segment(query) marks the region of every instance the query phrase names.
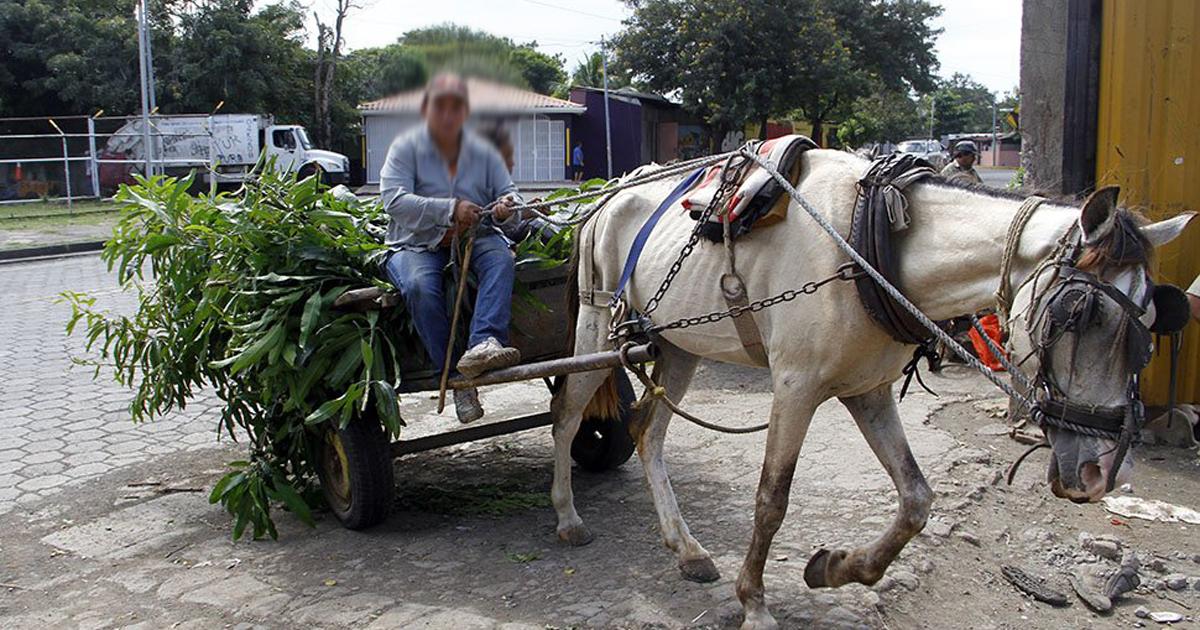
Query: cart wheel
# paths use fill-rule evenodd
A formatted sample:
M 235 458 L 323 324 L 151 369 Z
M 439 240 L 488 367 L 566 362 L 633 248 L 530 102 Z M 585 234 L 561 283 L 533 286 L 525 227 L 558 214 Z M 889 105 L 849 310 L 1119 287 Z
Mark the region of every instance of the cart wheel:
M 356 419 L 342 429 L 328 430 L 322 443 L 319 471 L 324 497 L 338 520 L 348 529 L 356 530 L 368 528 L 385 520 L 393 502 L 394 477 L 389 440 L 381 425 L 371 416 Z
M 601 472 L 614 469 L 625 463 L 632 455 L 635 449 L 635 442 L 629 431 L 634 412 L 632 405 L 635 401 L 634 390 L 624 369 L 615 369 L 614 373 L 619 400 L 619 420 L 602 418 L 584 417 L 572 444 L 571 451 L 572 457 L 579 466 L 588 472 Z

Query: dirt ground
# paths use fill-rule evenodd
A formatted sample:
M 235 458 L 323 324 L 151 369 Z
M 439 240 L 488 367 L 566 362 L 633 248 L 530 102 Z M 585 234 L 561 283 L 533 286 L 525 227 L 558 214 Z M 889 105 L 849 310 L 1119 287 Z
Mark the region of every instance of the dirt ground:
M 365 532 L 349 532 L 325 514 L 313 530 L 282 514 L 280 541 L 231 541 L 229 516 L 207 502 L 207 490 L 241 449 L 231 445 L 171 454 L 127 467 L 0 516 L 0 628 L 220 627 L 521 628 L 730 628 L 742 621 L 732 586 L 747 545 L 764 435 L 720 436 L 676 420 L 668 438 L 667 459 L 684 516 L 723 572 L 719 582 L 703 585 L 683 581 L 661 539 L 637 459 L 608 474 L 576 473 L 576 505 L 597 539 L 585 548 L 557 544 L 548 496 L 552 445 L 546 429 L 406 457 L 396 462 L 397 504 L 388 523 Z M 1111 628 L 1158 624 L 1135 616 L 1137 608 L 1194 615 L 1200 600 L 1200 546 L 1192 540 L 1198 526 L 1118 519 L 1096 505 L 1075 505 L 1053 498 L 1044 485 L 1045 450 L 1032 456 L 1008 488 L 998 478 L 1023 447 L 994 432 L 1000 402 L 984 380 L 952 367 L 926 379 L 941 397 L 913 393 L 900 407 L 913 448 L 937 495 L 932 520 L 876 586 L 811 591 L 802 583 L 804 564 L 815 548 L 863 544 L 885 527 L 895 508 L 895 492 L 844 410 L 834 402 L 820 408 L 801 457 L 786 519 L 773 547 L 766 571 L 767 602 L 783 628 Z M 1083 534 L 1112 537 L 1141 556 L 1143 587 L 1121 600 L 1110 616 L 1093 614 L 1071 594 L 1064 574 L 1082 562 L 1105 562 L 1079 546 Z M 761 371 L 705 364 L 686 403 L 700 415 L 733 424 L 760 422 L 770 403 L 770 387 Z M 1144 448 L 1138 451 L 1133 494 L 1196 508 L 1200 503 L 1196 453 L 1180 449 Z M 1003 563 L 1046 577 L 1073 602 L 1064 609 L 1030 601 L 999 577 Z M 544 408 L 545 394 L 532 384 L 486 390 L 483 403 L 498 413 Z M 403 411 L 411 427 L 453 428 L 450 417 L 433 415 L 429 400 L 408 400 Z

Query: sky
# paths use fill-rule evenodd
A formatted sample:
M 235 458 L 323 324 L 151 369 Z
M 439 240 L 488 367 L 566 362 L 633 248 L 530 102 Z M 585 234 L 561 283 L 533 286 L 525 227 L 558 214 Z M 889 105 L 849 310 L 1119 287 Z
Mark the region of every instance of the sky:
M 519 43 L 536 41 L 543 52 L 563 55 L 568 72 L 591 51 L 595 50 L 597 41 L 620 30 L 621 20 L 630 12 L 620 0 L 359 0 L 363 7 L 354 11 L 347 19 L 344 28 L 349 49 L 388 45 L 407 30 L 447 22 L 453 22 L 507 37 Z M 1019 83 L 1019 52 L 1021 0 L 933 0 L 945 10 L 934 25 L 945 30 L 935 45 L 940 65 L 938 74 L 948 77 L 955 72 L 966 73 L 998 94 L 1012 89 Z M 333 0 L 309 0 L 309 7 L 325 16 L 332 16 Z

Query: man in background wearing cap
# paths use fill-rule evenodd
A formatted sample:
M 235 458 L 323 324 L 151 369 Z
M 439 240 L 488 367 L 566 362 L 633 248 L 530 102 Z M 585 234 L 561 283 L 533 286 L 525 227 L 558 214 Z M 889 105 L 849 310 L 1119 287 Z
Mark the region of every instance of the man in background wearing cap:
M 477 230 L 469 269 L 479 281 L 466 352 L 457 360 L 457 371 L 471 379 L 487 371 L 517 364 L 521 358 L 517 349 L 507 347 L 514 276 L 514 255 L 495 225 L 514 219 L 513 206 L 520 201 L 504 160 L 491 145 L 463 127 L 470 111 L 466 83 L 460 76 L 440 73 L 429 81 L 421 105 L 422 124 L 398 137 L 391 145 L 381 173 L 381 198 L 389 215 L 386 243 L 392 251 L 385 264 L 388 277 L 401 293 L 430 358 L 439 369 L 444 363 L 450 332 L 450 316 L 442 275 L 451 258 L 450 244 L 455 236 Z M 455 390 L 456 415 L 461 422 L 470 422 L 484 415 L 475 389 Z M 495 202 L 489 218 L 483 208 Z
M 942 169 L 941 175 L 952 182 L 971 184 L 982 184 L 982 180 L 974 168 L 978 153 L 978 149 L 975 143 L 969 140 L 963 140 L 954 145 L 952 161 Z

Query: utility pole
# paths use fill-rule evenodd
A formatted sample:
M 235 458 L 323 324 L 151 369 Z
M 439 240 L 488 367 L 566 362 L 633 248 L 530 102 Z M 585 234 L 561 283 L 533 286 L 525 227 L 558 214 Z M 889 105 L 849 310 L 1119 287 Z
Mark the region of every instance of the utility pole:
M 929 127 L 929 138 L 934 140 L 934 126 L 935 108 L 936 102 L 935 95 L 931 93 L 930 98 L 930 104 Z
M 142 129 L 145 166 L 144 175 L 149 178 L 153 173 L 153 148 L 151 142 L 149 113 L 152 108 L 150 103 L 152 88 L 151 80 L 148 75 L 151 61 L 149 50 L 149 40 L 147 22 L 147 0 L 139 0 L 137 7 L 139 55 L 139 65 L 141 100 L 143 131 Z
M 611 130 L 609 104 L 609 93 L 607 71 L 607 53 L 603 40 L 601 45 L 603 88 L 606 150 L 607 179 L 612 179 L 613 175 L 612 160 L 612 151 Z
M 991 106 L 992 104 L 992 165 L 993 167 L 997 166 L 998 154 L 997 114 L 997 107 L 995 98 L 993 95 Z

